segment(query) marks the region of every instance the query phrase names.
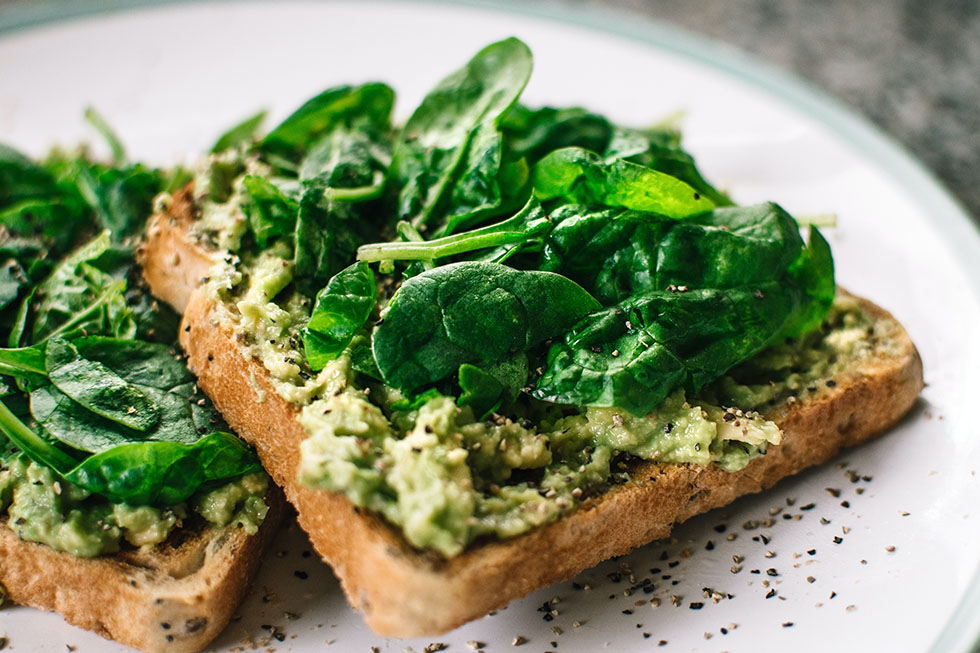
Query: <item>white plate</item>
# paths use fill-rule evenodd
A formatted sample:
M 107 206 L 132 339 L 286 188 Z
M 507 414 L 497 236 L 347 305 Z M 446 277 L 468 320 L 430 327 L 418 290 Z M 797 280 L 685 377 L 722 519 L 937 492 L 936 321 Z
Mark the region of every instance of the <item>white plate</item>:
M 799 213 L 837 212 L 840 226 L 830 232 L 841 283 L 889 308 L 908 328 L 922 352 L 928 386 L 909 418 L 886 437 L 824 466 L 678 528 L 674 537 L 584 573 L 576 581 L 544 589 L 496 614 L 438 638 L 406 641 L 376 637 L 347 606 L 328 568 L 307 553 L 309 545 L 295 527 L 281 535 L 240 615 L 216 644 L 230 649 L 245 638 L 283 650 L 419 650 L 438 640 L 461 652 L 470 640 L 485 642 L 488 651 L 503 651 L 520 634 L 530 651 L 677 650 L 967 650 L 980 630 L 980 590 L 973 581 L 980 557 L 979 446 L 973 413 L 980 390 L 980 353 L 973 332 L 980 319 L 977 290 L 980 241 L 966 216 L 914 161 L 868 125 L 798 82 L 715 44 L 631 18 L 574 10 L 390 2 L 167 5 L 13 30 L 27 15 L 9 15 L 0 49 L 0 139 L 38 155 L 54 144 L 93 138 L 80 117 L 87 104 L 97 107 L 117 129 L 135 158 L 161 164 L 190 159 L 206 148 L 223 128 L 261 107 L 270 107 L 276 120 L 320 89 L 340 82 L 387 80 L 398 89 L 402 118 L 433 83 L 489 41 L 512 34 L 527 40 L 536 55 L 536 71 L 524 98 L 531 104 L 581 104 L 639 126 L 682 108 L 687 140 L 706 173 L 745 203 L 770 198 Z M 17 650 L 110 650 L 106 642 L 51 615 L 20 607 L 0 611 L 0 631 Z M 538 608 L 555 596 L 557 615 L 547 622 Z M 656 584 L 653 594 L 627 588 L 648 578 Z M 747 531 L 744 522 L 771 519 L 771 525 Z M 701 596 L 710 587 L 726 597 L 717 603 Z M 740 573 L 731 573 L 733 555 L 743 556 Z

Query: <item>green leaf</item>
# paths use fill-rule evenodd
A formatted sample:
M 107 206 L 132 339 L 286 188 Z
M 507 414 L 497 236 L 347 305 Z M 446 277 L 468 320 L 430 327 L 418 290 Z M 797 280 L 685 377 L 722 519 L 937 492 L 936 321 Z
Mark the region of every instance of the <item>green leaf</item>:
M 342 353 L 350 343 L 356 331 L 364 326 L 374 307 L 376 295 L 375 275 L 367 263 L 358 262 L 337 273 L 318 295 L 309 321 L 302 332 L 305 354 L 310 367 L 316 372 Z
M 457 401 L 459 406 L 471 406 L 477 418 L 481 421 L 501 405 L 504 388 L 503 384 L 492 375 L 471 364 L 464 364 L 459 367 L 458 374 L 458 381 L 461 389 L 461 393 Z
M 628 208 L 633 210 L 656 213 L 672 218 L 681 219 L 712 209 L 715 203 L 701 195 L 686 183 L 670 175 L 619 159 L 606 163 L 597 154 L 578 148 L 565 148 L 548 154 L 536 164 L 533 174 L 534 194 L 542 201 L 557 199 L 576 203 Z
M 8 146 L 0 144 L 0 208 L 4 208 L 24 199 L 49 197 L 57 191 L 54 179 L 50 172 L 41 167 L 19 152 Z
M 454 215 L 461 216 L 499 205 L 500 189 L 496 179 L 501 157 L 497 125 L 504 113 L 514 104 L 526 85 L 532 69 L 532 56 L 526 45 L 514 37 L 490 45 L 479 52 L 463 67 L 442 80 L 425 98 L 406 123 L 394 150 L 390 178 L 398 189 L 397 218 L 410 221 L 417 229 L 431 222 L 430 230 L 439 231 L 446 210 L 453 212 L 453 202 L 461 203 Z
M 124 147 L 116 134 L 100 114 L 92 107 L 85 108 L 84 116 L 87 121 L 96 129 L 105 140 L 110 149 L 114 166 L 120 167 L 126 165 L 126 155 Z
M 443 266 L 408 279 L 392 298 L 383 320 L 373 331 L 373 346 L 376 361 L 386 383 L 407 393 L 451 376 L 465 363 L 486 366 L 527 350 L 546 339 L 561 333 L 582 316 L 598 307 L 597 302 L 578 285 L 562 276 L 545 272 L 516 270 L 496 263 L 469 262 Z
M 68 480 L 88 490 L 106 497 L 111 501 L 142 505 L 171 505 L 184 501 L 206 483 L 225 480 L 262 469 L 253 453 L 238 437 L 222 432 L 215 432 L 189 445 L 172 442 L 151 442 L 124 444 L 88 458 L 65 476 Z
M 211 153 L 218 153 L 236 147 L 253 139 L 256 132 L 258 130 L 267 114 L 267 110 L 262 110 L 234 125 L 223 133 L 214 144 L 211 149 Z
M 161 414 L 159 406 L 143 391 L 116 375 L 106 365 L 83 358 L 72 344 L 60 338 L 53 338 L 47 341 L 46 354 L 46 365 L 51 383 L 71 399 L 96 414 L 130 428 L 145 432 L 158 424 Z
M 266 248 L 273 239 L 292 233 L 295 228 L 299 203 L 296 198 L 286 193 L 270 180 L 262 177 L 246 175 L 243 180 L 243 186 L 247 194 L 248 201 L 242 203 L 242 209 L 249 221 L 249 225 L 260 248 Z
M 610 141 L 613 127 L 606 118 L 579 108 L 556 108 L 546 107 L 532 110 L 522 105 L 515 105 L 504 117 L 499 126 L 505 137 L 507 149 L 513 158 L 526 158 L 532 165 L 553 150 L 569 147 L 577 147 L 599 153 L 603 152 Z
M 386 84 L 371 83 L 358 86 L 340 86 L 326 90 L 305 103 L 266 136 L 259 146 L 266 154 L 274 154 L 293 161 L 311 144 L 334 127 L 355 119 L 365 119 L 382 130 L 387 128 L 394 99 L 394 92 Z

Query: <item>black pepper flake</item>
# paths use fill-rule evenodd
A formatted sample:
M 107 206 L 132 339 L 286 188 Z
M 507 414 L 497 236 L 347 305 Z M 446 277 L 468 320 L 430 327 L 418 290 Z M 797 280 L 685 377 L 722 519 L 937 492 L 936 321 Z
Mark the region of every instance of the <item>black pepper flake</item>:
M 668 641 L 666 640 L 661 640 L 658 642 L 658 646 L 662 647 L 663 646 L 667 645 Z
M 843 541 L 841 537 L 839 536 L 834 536 L 833 541 L 835 544 L 839 544 Z
M 670 561 L 672 562 L 668 562 L 668 567 L 671 568 L 675 568 L 680 564 L 679 561 Z
M 814 508 L 815 507 L 815 503 L 809 503 L 805 505 L 800 507 L 799 510 L 804 511 L 808 511 Z
M 185 326 L 184 331 L 186 332 L 190 332 L 191 328 L 191 327 L 189 324 Z
M 163 630 L 170 630 L 171 628 L 171 624 L 167 622 L 162 622 L 160 625 Z
M 782 625 L 782 627 L 787 628 L 791 627 L 795 624 L 792 622 L 784 622 Z
M 651 633 L 647 632 L 642 633 L 642 635 L 645 639 L 649 639 L 651 637 Z
M 779 576 L 778 571 L 774 568 L 768 568 L 766 571 L 767 575 L 771 577 L 775 577 Z
M 199 426 L 196 430 L 198 434 L 202 435 L 206 434 L 208 429 L 204 426 Z
M 165 636 L 165 640 L 169 643 L 174 641 L 174 637 L 173 636 L 168 634 L 168 635 Z
M 706 544 L 705 546 L 705 550 L 712 551 L 715 547 L 715 546 L 713 542 L 709 540 Z
M 631 615 L 633 614 L 633 610 L 629 609 L 624 609 L 623 611 L 622 609 L 622 614 L 627 615 Z
M 777 593 L 775 589 L 770 589 L 765 596 L 766 599 L 769 599 L 775 596 L 776 596 Z
M 841 506 L 845 508 L 849 508 L 850 506 L 850 505 L 849 501 L 845 500 L 840 503 Z
M 215 357 L 211 354 L 208 354 L 207 359 L 209 362 L 213 362 L 214 358 Z
M 815 555 L 817 551 L 815 550 L 817 549 L 809 549 L 808 551 L 807 549 L 807 554 L 811 556 Z
M 752 574 L 759 574 L 762 572 L 758 569 L 754 569 L 749 571 Z
M 837 385 L 835 380 L 831 379 L 826 381 L 826 386 L 831 388 L 836 386 Z
M 694 610 L 698 610 L 702 609 L 704 605 L 703 602 L 691 602 L 689 605 L 689 609 Z
M 718 524 L 713 527 L 716 532 L 720 533 L 724 533 L 727 529 L 727 525 L 725 524 Z
M 294 576 L 302 580 L 306 580 L 309 576 L 307 572 L 301 570 L 298 570 L 294 571 Z

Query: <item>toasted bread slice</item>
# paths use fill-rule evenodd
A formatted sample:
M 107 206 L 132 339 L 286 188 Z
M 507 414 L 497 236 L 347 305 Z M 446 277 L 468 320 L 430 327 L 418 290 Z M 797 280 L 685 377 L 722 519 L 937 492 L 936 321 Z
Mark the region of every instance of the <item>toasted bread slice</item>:
M 823 386 L 805 400 L 777 406 L 765 414 L 784 430 L 783 441 L 733 474 L 713 467 L 645 462 L 632 470 L 631 480 L 585 502 L 569 516 L 513 539 L 478 543 L 452 559 L 412 548 L 393 527 L 377 516 L 359 510 L 345 496 L 300 485 L 297 480 L 301 442 L 308 436 L 297 420 L 297 409 L 277 395 L 261 362 L 243 356 L 231 328 L 217 319 L 218 306 L 191 283 L 208 273 L 200 265 L 212 258 L 187 240 L 183 232 L 195 213 L 189 193 L 178 194 L 169 214 L 154 216 L 141 257 L 151 291 L 184 313 L 181 341 L 202 387 L 235 430 L 256 448 L 264 465 L 297 510 L 299 522 L 322 557 L 333 567 L 352 605 L 363 612 L 367 623 L 379 634 L 407 637 L 445 632 L 545 585 L 569 578 L 602 561 L 669 534 L 674 524 L 748 494 L 758 492 L 805 468 L 826 462 L 844 447 L 863 442 L 893 426 L 912 405 L 923 385 L 921 360 L 906 332 L 886 311 L 860 299 L 861 308 L 892 331 L 892 345 L 835 376 L 836 386 Z
M 20 540 L 4 519 L 0 520 L 0 583 L 13 603 L 59 612 L 70 623 L 143 651 L 200 651 L 224 629 L 245 594 L 259 566 L 261 555 L 279 528 L 284 506 L 281 491 L 273 487 L 264 498 L 270 511 L 254 536 L 233 525 L 221 528 L 177 529 L 165 543 L 87 559 L 54 550 L 47 545 Z

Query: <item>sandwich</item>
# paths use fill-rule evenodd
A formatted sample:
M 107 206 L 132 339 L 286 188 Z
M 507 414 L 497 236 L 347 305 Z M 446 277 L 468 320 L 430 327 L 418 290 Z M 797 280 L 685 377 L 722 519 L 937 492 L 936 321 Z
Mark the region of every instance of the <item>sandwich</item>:
M 276 530 L 284 502 L 252 450 L 231 433 L 188 370 L 176 345 L 179 316 L 147 294 L 132 253 L 156 195 L 186 182 L 184 170 L 162 171 L 127 163 L 117 140 L 95 113 L 88 114 L 116 150 L 113 164 L 96 163 L 84 152 L 56 152 L 37 163 L 6 146 L 0 146 L 0 318 L 4 346 L 0 351 L 0 590 L 3 600 L 61 613 L 67 621 L 133 647 L 149 651 L 189 651 L 204 648 L 227 624 L 255 573 L 264 548 Z
M 702 176 L 672 123 L 645 129 L 625 128 L 583 108 L 529 108 L 518 101 L 533 67 L 529 48 L 514 38 L 489 45 L 432 89 L 402 126 L 392 125 L 393 90 L 381 82 L 333 87 L 314 97 L 261 137 L 261 114 L 228 130 L 185 188 L 163 197 L 138 254 L 151 292 L 183 314 L 179 339 L 200 386 L 285 493 L 316 550 L 336 573 L 349 600 L 376 633 L 404 637 L 445 632 L 530 592 L 670 533 L 673 524 L 767 487 L 886 431 L 910 408 L 922 387 L 922 363 L 907 333 L 888 312 L 837 287 L 830 248 L 815 224 L 804 225 L 774 202 L 741 207 Z

